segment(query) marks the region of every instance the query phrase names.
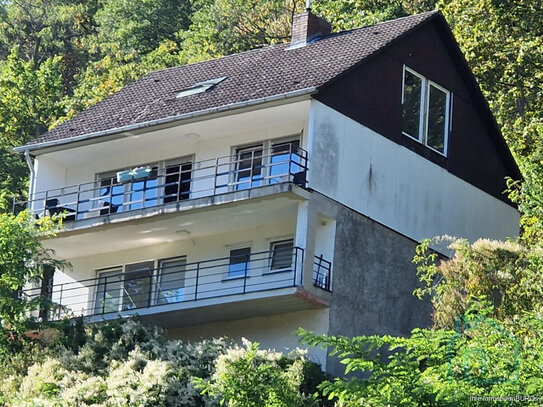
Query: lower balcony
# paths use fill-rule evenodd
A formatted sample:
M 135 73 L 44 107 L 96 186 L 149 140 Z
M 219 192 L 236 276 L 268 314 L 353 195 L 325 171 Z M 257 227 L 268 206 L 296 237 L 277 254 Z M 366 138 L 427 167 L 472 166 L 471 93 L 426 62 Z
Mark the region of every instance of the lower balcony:
M 212 259 L 189 263 L 183 258 L 166 259 L 159 262 L 157 268 L 152 264 L 139 263 L 115 269 L 100 270 L 96 278 L 71 282 L 53 284 L 42 288 L 31 288 L 23 291 L 24 298 L 33 299 L 42 297 L 44 306 L 35 314 L 53 321 L 83 316 L 90 322 L 113 319 L 137 314 L 153 323 L 167 328 L 187 326 L 211 322 L 254 317 L 323 307 L 327 306 L 327 292 L 331 291 L 331 274 L 332 264 L 321 256 L 315 257 L 308 267 L 304 268 L 304 250 L 284 243 L 267 252 L 249 253 L 233 251 L 229 257 Z M 309 290 L 304 289 L 304 269 L 311 271 L 313 287 Z

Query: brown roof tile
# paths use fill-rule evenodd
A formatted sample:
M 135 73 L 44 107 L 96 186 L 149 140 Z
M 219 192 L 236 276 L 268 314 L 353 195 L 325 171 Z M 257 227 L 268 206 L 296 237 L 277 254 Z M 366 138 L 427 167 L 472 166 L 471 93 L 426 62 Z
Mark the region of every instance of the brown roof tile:
M 69 142 L 71 138 L 120 128 L 172 117 L 310 88 L 322 86 L 432 17 L 436 11 L 384 22 L 376 25 L 330 35 L 319 39 L 303 47 L 290 50 L 288 44 L 276 45 L 193 64 L 156 71 L 148 74 L 137 81 L 27 144 L 29 146 L 61 140 Z M 228 77 L 209 91 L 177 99 L 176 93 L 197 83 L 220 77 Z

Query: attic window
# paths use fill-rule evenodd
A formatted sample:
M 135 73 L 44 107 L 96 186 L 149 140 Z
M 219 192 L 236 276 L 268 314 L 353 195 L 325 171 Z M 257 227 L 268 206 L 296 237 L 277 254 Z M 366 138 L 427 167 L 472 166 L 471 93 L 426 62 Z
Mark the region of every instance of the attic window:
M 192 95 L 205 92 L 211 89 L 226 79 L 226 77 L 220 77 L 218 78 L 212 79 L 197 83 L 190 87 L 182 90 L 177 93 L 176 98 L 181 98 Z
M 418 73 L 404 66 L 403 86 L 402 97 L 402 133 L 416 140 L 442 155 L 447 156 L 448 139 L 450 127 L 451 92 L 426 78 Z

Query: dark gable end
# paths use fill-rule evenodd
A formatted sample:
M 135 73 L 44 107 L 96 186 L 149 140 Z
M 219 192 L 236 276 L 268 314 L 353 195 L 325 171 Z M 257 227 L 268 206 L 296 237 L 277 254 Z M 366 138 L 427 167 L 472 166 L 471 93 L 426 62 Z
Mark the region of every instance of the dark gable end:
M 503 192 L 506 188 L 505 178 L 521 179 L 520 172 L 485 100 L 443 16 L 439 14 L 398 38 L 391 44 L 319 89 L 316 99 L 380 134 L 426 158 L 462 179 L 501 200 L 512 205 Z M 449 150 L 446 158 L 401 133 L 401 104 L 403 69 L 404 64 L 453 93 L 452 127 L 449 137 Z

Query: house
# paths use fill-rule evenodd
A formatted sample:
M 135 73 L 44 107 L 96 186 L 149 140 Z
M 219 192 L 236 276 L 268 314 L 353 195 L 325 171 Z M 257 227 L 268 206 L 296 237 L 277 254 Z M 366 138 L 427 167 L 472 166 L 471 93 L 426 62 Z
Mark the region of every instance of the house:
M 329 24 L 307 11 L 294 17 L 292 43 L 275 45 L 204 62 L 154 72 L 20 148 L 31 165 L 30 200 L 23 203 L 37 215 L 65 213 L 64 230 L 43 243 L 72 264 L 74 270 L 55 274 L 49 291 L 55 305 L 49 318 L 83 315 L 91 322 L 134 314 L 166 328 L 169 336 L 191 339 L 207 336 L 247 337 L 269 347 L 292 350 L 298 343 L 293 331 L 300 327 L 327 334 L 407 334 L 413 327 L 429 324 L 429 306 L 411 296 L 418 280 L 411 260 L 418 240 L 445 234 L 475 239 L 482 237 L 501 239 L 517 236 L 519 214 L 503 193 L 506 177 L 520 178 L 519 171 L 487 105 L 441 13 L 430 12 L 331 35 Z M 335 362 L 318 349 L 310 355 L 330 371 L 338 371 Z

